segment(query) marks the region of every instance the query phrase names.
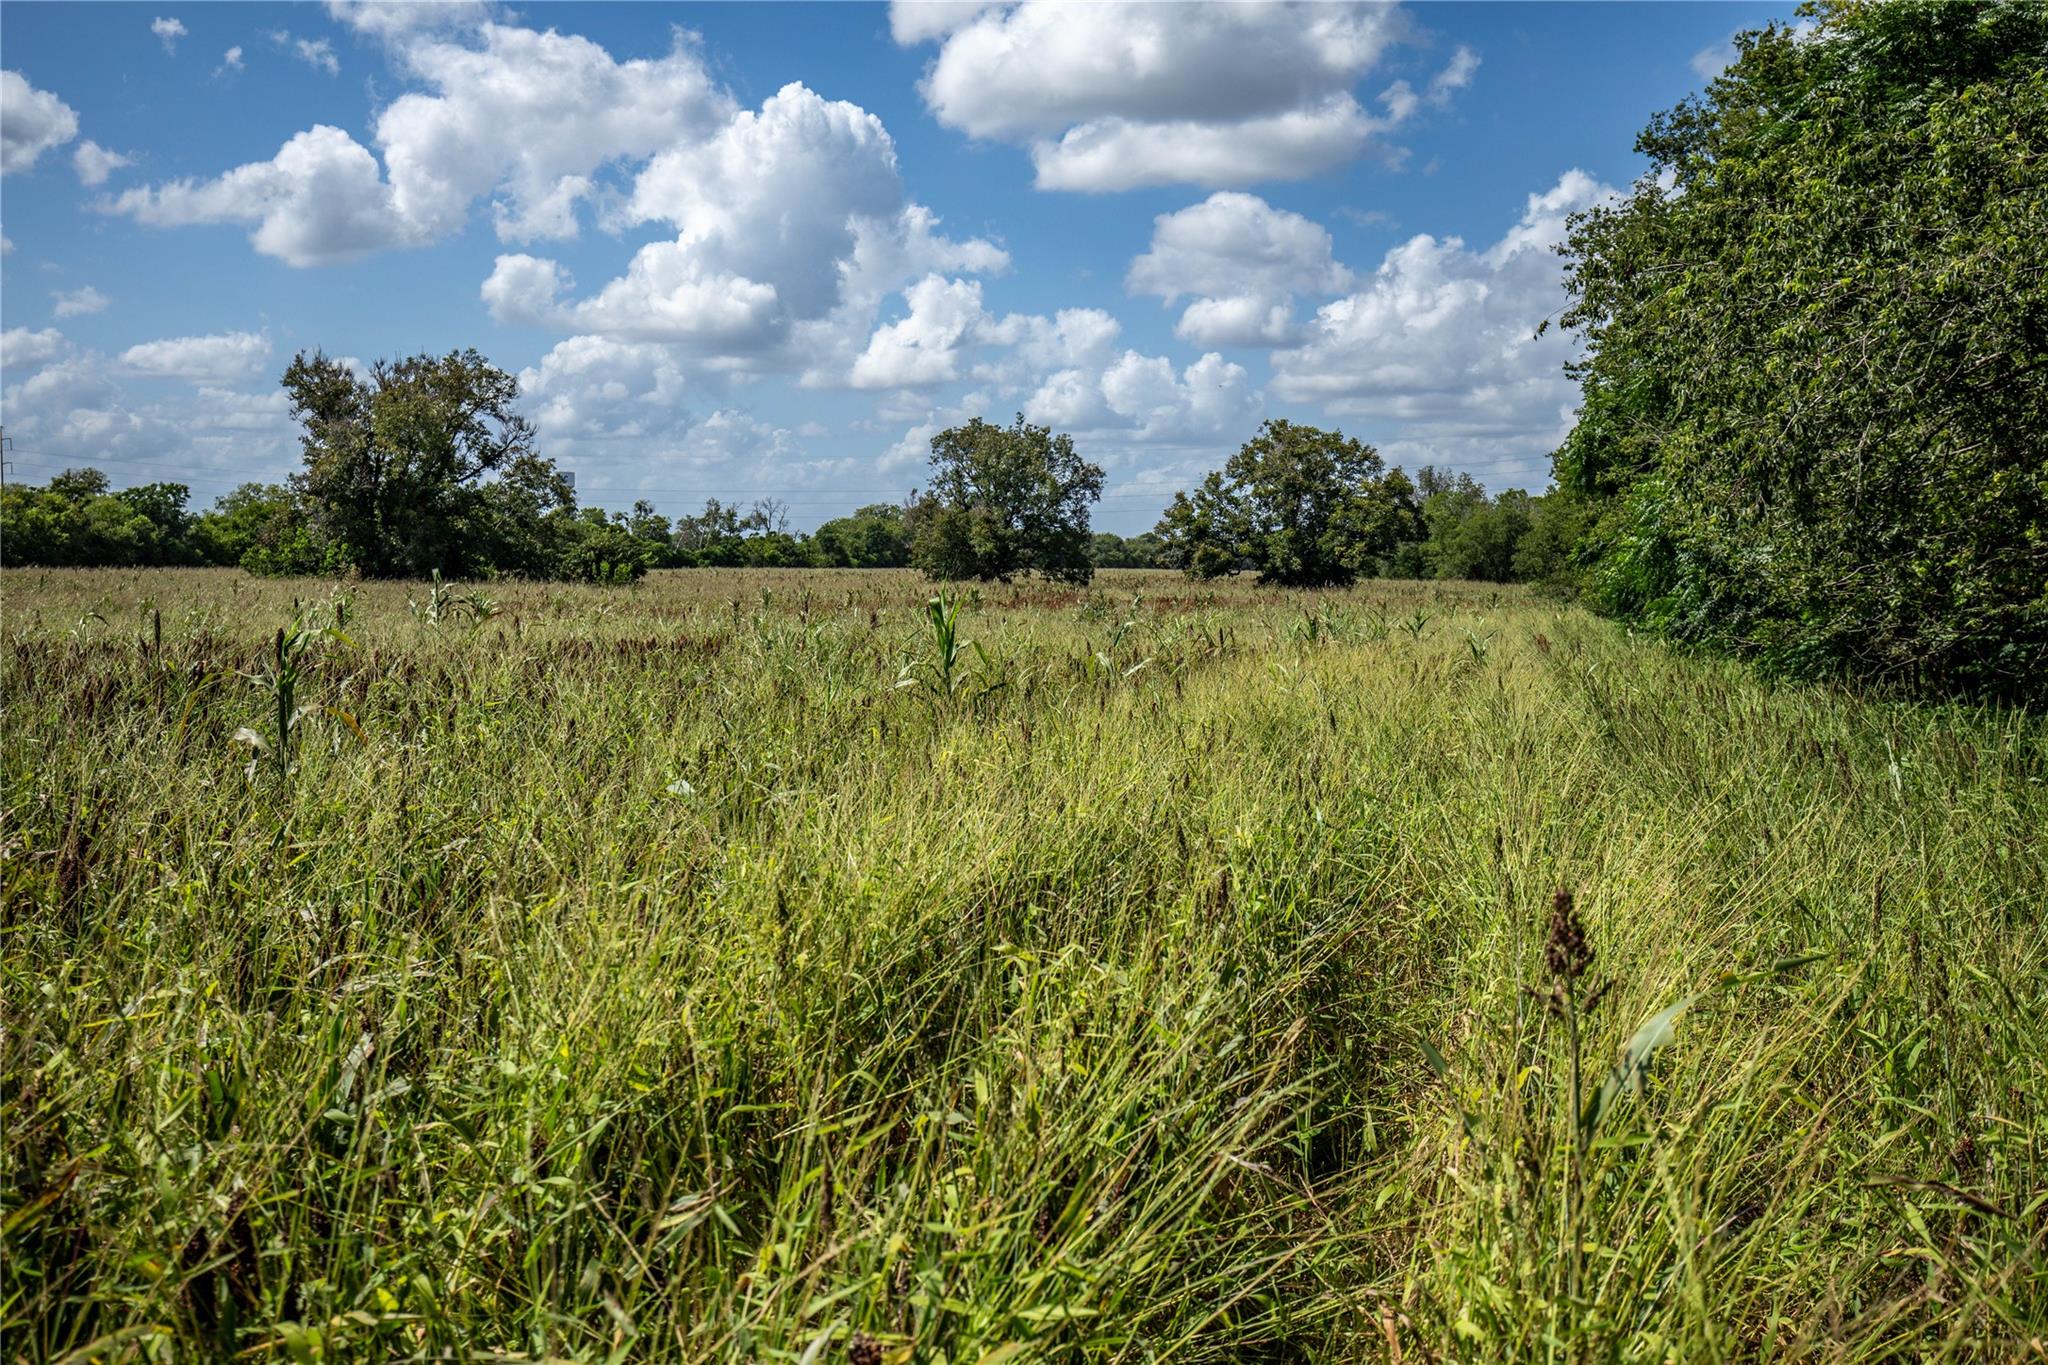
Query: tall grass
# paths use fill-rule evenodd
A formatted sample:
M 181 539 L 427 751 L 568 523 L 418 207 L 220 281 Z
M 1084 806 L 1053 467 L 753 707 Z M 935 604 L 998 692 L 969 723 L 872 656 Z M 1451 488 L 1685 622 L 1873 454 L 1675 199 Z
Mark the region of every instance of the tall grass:
M 456 631 L 399 584 L 356 589 L 346 637 L 293 640 L 290 704 L 246 684 L 281 667 L 276 634 L 329 589 L 206 571 L 12 572 L 4 590 L 4 1349 L 9 1358 L 769 1360 L 2003 1360 L 2048 1357 L 2048 728 L 2038 719 L 1767 685 L 1513 590 L 1387 583 L 1321 598 L 1107 573 L 1093 590 L 1001 586 L 932 611 L 907 573 L 659 573 L 631 591 L 504 584 Z M 235 732 L 279 727 L 290 762 L 251 764 Z

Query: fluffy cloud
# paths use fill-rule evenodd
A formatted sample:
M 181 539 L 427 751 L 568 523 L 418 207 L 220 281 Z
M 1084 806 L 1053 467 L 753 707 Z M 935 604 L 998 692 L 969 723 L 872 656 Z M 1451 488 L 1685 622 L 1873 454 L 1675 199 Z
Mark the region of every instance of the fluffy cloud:
M 936 234 L 936 220 L 922 207 L 904 204 L 893 144 L 877 118 L 852 104 L 825 100 L 800 84 L 790 84 L 753 111 L 736 112 L 714 136 L 668 149 L 648 161 L 621 213 L 629 223 L 656 221 L 677 227 L 677 237 L 640 247 L 623 274 L 582 299 L 564 298 L 571 281 L 558 263 L 523 254 L 502 256 L 481 291 L 494 317 L 625 339 L 680 344 L 739 363 L 813 367 L 817 383 L 842 374 L 858 338 L 865 339 L 880 300 L 916 271 L 1000 269 L 1008 257 L 986 242 L 952 242 Z
M 110 300 L 93 286 L 86 286 L 72 291 L 57 291 L 53 293 L 53 314 L 59 318 L 96 314 L 102 312 L 109 306 Z
M 945 279 L 933 274 L 904 292 L 910 310 L 904 318 L 875 330 L 864 353 L 854 362 L 849 381 L 855 388 L 892 388 L 923 387 L 953 381 L 957 376 L 961 346 L 985 321 L 979 282 Z
M 628 211 L 633 222 L 659 221 L 678 226 L 681 251 L 715 272 L 775 282 L 781 302 L 797 317 L 819 316 L 836 300 L 840 262 L 853 251 L 856 219 L 876 220 L 895 213 L 903 202 L 893 143 L 877 117 L 850 103 L 828 100 L 793 82 L 765 101 L 759 112 L 742 111 L 705 143 L 672 148 L 653 158 L 635 184 Z
M 1345 91 L 1376 62 L 1401 28 L 1396 12 L 1383 6 L 1220 5 L 1177 11 L 1138 3 L 1075 7 L 1029 1 L 984 14 L 949 35 L 923 83 L 923 92 L 940 120 L 975 137 L 1003 138 L 1046 134 L 1096 119 L 1235 121 L 1298 106 L 1304 88 L 1325 94 Z
M 321 125 L 290 139 L 272 160 L 239 166 L 208 182 L 182 181 L 123 194 L 102 207 L 159 227 L 204 222 L 254 222 L 256 249 L 301 267 L 347 260 L 377 249 L 428 243 L 460 229 L 476 199 L 491 194 L 499 236 L 512 242 L 577 234 L 576 206 L 594 190 L 594 172 L 620 158 L 643 158 L 662 148 L 700 138 L 730 116 L 730 99 L 712 85 L 694 49 L 681 44 L 665 59 L 617 62 L 587 38 L 484 23 L 473 40 L 388 27 L 377 30 L 400 35 L 394 60 L 431 90 L 400 95 L 376 117 L 373 140 L 384 162 L 343 130 Z M 327 70 L 334 61 L 323 40 L 312 44 L 283 35 L 303 59 Z
M 1468 86 L 1480 66 L 1480 57 L 1469 48 L 1461 45 L 1454 52 L 1450 63 L 1432 79 L 1427 98 L 1433 105 L 1446 106 L 1455 92 Z
M 75 150 L 73 156 L 74 168 L 82 185 L 97 186 L 104 184 L 113 171 L 132 165 L 132 160 L 128 156 L 109 150 L 90 140 L 85 140 Z
M 293 430 L 289 397 L 280 386 L 255 394 L 212 385 L 200 385 L 191 408 L 191 420 L 195 426 L 211 431 L 246 433 L 255 432 L 277 435 Z
M 1210 351 L 1178 372 L 1170 358 L 1126 351 L 1102 369 L 1071 367 L 1048 373 L 1022 405 L 1028 420 L 1115 441 L 1170 442 L 1217 436 L 1255 422 L 1263 400 L 1243 367 Z
M 1078 125 L 1054 142 L 1039 142 L 1032 149 L 1040 189 L 1099 192 L 1176 184 L 1211 186 L 1303 179 L 1362 154 L 1385 124 L 1371 117 L 1348 94 L 1329 97 L 1314 106 L 1223 125 L 1186 120 L 1154 124 L 1116 119 Z
M 1730 36 L 1693 54 L 1689 62 L 1691 69 L 1703 81 L 1712 81 L 1737 60 L 1739 54 L 1736 48 L 1733 33 Z
M 9 430 L 49 468 L 133 460 L 144 478 L 175 468 L 179 478 L 201 491 L 201 501 L 251 477 L 276 477 L 290 459 L 292 426 L 284 395 L 272 387 L 253 394 L 202 378 L 196 386 L 159 401 L 144 400 L 124 387 L 120 378 L 133 375 L 149 382 L 187 378 L 208 367 L 196 365 L 151 370 L 110 364 L 97 352 L 76 347 L 54 328 L 37 331 L 15 328 L 0 335 L 0 368 L 4 373 Z M 152 350 L 151 357 L 177 360 L 169 350 Z M 158 349 L 183 343 L 151 343 Z
M 854 389 L 925 389 L 967 377 L 1007 396 L 1026 392 L 1049 370 L 1103 365 L 1121 328 L 1116 319 L 1099 309 L 1065 309 L 1050 317 L 1033 314 L 994 315 L 984 308 L 980 283 L 931 274 L 903 291 L 905 316 L 876 328 L 864 348 L 853 360 L 843 382 Z M 983 357 L 969 368 L 970 354 Z
M 1469 85 L 1480 64 L 1477 54 L 1462 45 L 1455 50 L 1449 63 L 1429 81 L 1425 91 L 1417 93 L 1407 80 L 1396 80 L 1380 93 L 1380 101 L 1395 123 L 1405 122 L 1426 105 L 1432 108 L 1447 108 L 1454 93 Z
M 1409 31 L 1404 13 L 1392 5 L 1268 3 L 1189 6 L 1113 3 L 1073 6 L 1050 0 L 1025 0 L 1019 4 L 943 10 L 899 3 L 892 11 L 892 33 L 904 45 L 938 39 L 942 45 L 919 88 L 936 117 L 970 136 L 1027 144 L 1043 189 L 1102 191 L 1175 183 L 1220 187 L 1309 176 L 1367 152 L 1422 101 L 1402 82 L 1389 91 L 1388 114 L 1371 114 L 1352 90 Z M 1477 58 L 1462 48 L 1430 89 L 1445 96 L 1469 80 Z
M 750 413 L 733 409 L 720 409 L 690 428 L 685 437 L 684 449 L 691 462 L 699 464 L 740 464 L 755 473 L 762 462 L 785 464 L 802 456 L 797 433 L 761 420 Z
M 676 488 L 648 489 L 679 470 L 753 487 L 801 476 L 802 435 L 735 407 L 717 404 L 707 416 L 692 416 L 691 401 L 719 404 L 724 395 L 716 375 L 701 383 L 686 382 L 685 359 L 674 346 L 587 335 L 566 338 L 518 375 L 524 407 L 537 426 L 547 451 L 576 470 L 581 489 L 616 506 L 641 491 L 659 491 L 666 506 L 676 506 Z M 764 480 L 757 465 L 770 460 L 784 467 Z
M 394 212 L 391 188 L 382 182 L 376 158 L 340 128 L 318 125 L 289 139 L 271 160 L 246 164 L 210 181 L 177 180 L 161 186 L 134 188 L 100 205 L 107 211 L 126 214 L 149 226 L 168 227 L 215 223 L 252 223 L 251 241 L 257 250 L 298 267 L 350 261 L 380 248 L 421 244 L 427 237 Z
M 213 73 L 218 76 L 230 70 L 237 71 L 243 70 L 245 66 L 243 49 L 239 44 L 228 48 L 223 55 L 222 65 Z
M 294 136 L 276 155 L 213 178 L 143 187 L 101 201 L 101 208 L 154 225 L 244 222 L 257 250 L 300 267 L 346 261 L 380 249 L 423 245 L 461 230 L 479 199 L 490 198 L 498 236 L 514 245 L 575 236 L 586 204 L 615 232 L 654 222 L 674 229 L 675 237 L 642 245 L 617 275 L 578 294 L 569 272 L 539 249 L 502 253 L 479 291 L 495 319 L 623 342 L 682 346 L 713 368 L 794 371 L 810 384 L 841 385 L 868 344 L 882 300 L 925 274 L 1001 271 L 1009 257 L 991 242 L 943 238 L 930 211 L 905 200 L 894 144 L 877 117 L 792 83 L 753 109 L 742 108 L 711 79 L 688 34 L 663 58 L 619 61 L 585 38 L 491 22 L 479 13 L 338 6 L 334 14 L 386 41 L 394 65 L 425 88 L 399 95 L 375 117 L 372 147 L 324 124 Z
M 1529 196 L 1520 218 L 1494 246 L 1475 252 L 1458 239 L 1419 235 L 1392 249 L 1361 288 L 1320 308 L 1296 347 L 1274 353 L 1274 391 L 1285 400 L 1319 402 L 1330 412 L 1365 417 L 1389 460 L 1447 463 L 1534 476 L 1570 421 L 1577 391 L 1563 371 L 1575 344 L 1557 331 L 1535 339 L 1536 327 L 1565 304 L 1560 264 L 1550 248 L 1564 237 L 1567 215 L 1608 198 L 1614 191 L 1575 169 L 1547 191 Z
M 260 373 L 270 354 L 269 338 L 259 333 L 235 332 L 221 334 L 163 339 L 128 347 L 119 358 L 127 369 L 140 374 L 220 383 L 253 377 Z
M 998 320 L 990 319 L 980 333 L 985 341 L 1008 349 L 1001 360 L 977 366 L 973 377 L 1006 389 L 1017 387 L 1027 379 L 1053 370 L 1101 365 L 1108 358 L 1122 326 L 1111 314 L 1099 309 L 1060 309 L 1053 317 L 1015 313 Z
M 486 23 L 479 47 L 444 37 L 413 41 L 403 48 L 401 65 L 436 92 L 402 95 L 378 116 L 375 135 L 389 168 L 396 212 L 430 238 L 459 228 L 473 200 L 495 191 L 494 215 L 501 239 L 518 242 L 577 235 L 573 206 L 592 191 L 594 172 L 614 160 L 644 158 L 662 149 L 701 140 L 731 117 L 732 102 L 710 79 L 695 49 L 681 40 L 667 57 L 615 62 L 601 46 L 582 37 Z
M 0 333 L 0 369 L 12 376 L 24 376 L 40 369 L 66 352 L 70 344 L 61 332 L 53 328 L 34 330 L 18 326 Z
M 1177 335 L 1202 346 L 1286 344 L 1294 335 L 1293 300 L 1296 293 L 1326 294 L 1349 288 L 1351 274 L 1335 260 L 1330 233 L 1304 216 L 1276 209 L 1255 195 L 1221 191 L 1200 204 L 1155 218 L 1150 249 L 1133 261 L 1125 283 L 1132 293 L 1156 295 L 1170 306 L 1184 296 L 1192 298 L 1176 328 Z
M 53 424 L 71 423 L 78 412 L 110 413 L 124 406 L 119 388 L 109 379 L 97 354 L 78 351 L 60 336 L 54 350 L 29 349 L 33 358 L 24 362 L 11 349 L 6 358 L 8 383 L 5 395 L 10 414 L 9 426 L 24 434 L 46 431 Z M 79 428 L 96 425 L 91 419 L 77 422 Z
M 289 31 L 277 30 L 270 35 L 274 43 L 284 48 L 300 61 L 332 76 L 339 74 L 339 61 L 329 40 L 296 38 Z
M 890 6 L 891 35 L 899 45 L 909 45 L 942 38 L 973 21 L 993 5 L 994 0 L 898 0 Z
M 62 145 L 77 135 L 78 123 L 75 112 L 56 95 L 34 88 L 19 71 L 0 71 L 0 175 L 27 171 L 44 152 Z
M 177 41 L 187 35 L 187 29 L 176 17 L 156 17 L 150 25 L 151 32 L 161 41 L 166 53 L 174 55 Z
M 557 263 L 522 254 L 501 256 L 479 291 L 495 320 L 586 332 L 617 338 L 687 344 L 712 352 L 749 352 L 765 348 L 781 330 L 775 285 L 706 269 L 678 243 L 660 242 L 641 248 L 623 274 L 586 299 L 568 300 L 561 296 L 574 282 Z
M 400 38 L 425 31 L 456 29 L 480 25 L 488 16 L 490 6 L 483 0 L 327 0 L 326 8 L 331 18 L 360 32 L 387 39 Z
M 1167 358 L 1127 352 L 1102 376 L 1101 389 L 1110 409 L 1133 424 L 1142 439 L 1175 438 L 1215 433 L 1248 421 L 1258 401 L 1244 368 L 1211 351 L 1177 374 Z
M 573 454 L 590 448 L 590 443 L 664 436 L 679 427 L 686 389 L 683 368 L 669 347 L 648 343 L 630 343 L 597 336 L 575 336 L 558 343 L 536 364 L 518 375 L 524 406 L 550 446 Z

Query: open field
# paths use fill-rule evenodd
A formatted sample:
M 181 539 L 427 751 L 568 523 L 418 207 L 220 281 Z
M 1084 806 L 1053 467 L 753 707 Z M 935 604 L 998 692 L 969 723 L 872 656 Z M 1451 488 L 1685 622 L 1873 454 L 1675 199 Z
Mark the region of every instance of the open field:
M 965 593 L 951 670 L 907 572 L 658 572 L 632 590 L 494 583 L 487 601 L 426 586 L 255 580 L 235 571 L 9 571 L 4 591 L 5 1352 L 10 1358 L 772 1360 L 2048 1360 L 2048 723 L 2011 713 L 1918 707 L 1757 681 L 1731 664 L 1683 657 L 1517 589 L 1393 582 L 1310 596 L 1112 571 L 1081 592 L 1030 583 Z M 1635 1047 L 1642 1085 L 1600 1086 L 1640 1023 L 1699 992 L 1690 1009 Z M 1555 892 L 1570 889 L 1595 959 L 1583 962 L 1550 926 Z M 315 633 L 278 647 L 297 600 Z

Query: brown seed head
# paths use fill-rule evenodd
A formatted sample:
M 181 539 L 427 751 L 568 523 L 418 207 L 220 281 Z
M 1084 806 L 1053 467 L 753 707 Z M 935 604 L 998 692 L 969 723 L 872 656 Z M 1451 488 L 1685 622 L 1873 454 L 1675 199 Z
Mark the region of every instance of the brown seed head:
M 1561 889 L 1554 894 L 1545 950 L 1545 963 L 1548 971 L 1554 978 L 1564 981 L 1575 981 L 1590 968 L 1595 955 L 1585 936 L 1583 924 L 1575 909 L 1572 892 Z
M 862 1331 L 855 1331 L 849 1343 L 847 1353 L 848 1365 L 881 1365 L 883 1353 L 880 1343 Z

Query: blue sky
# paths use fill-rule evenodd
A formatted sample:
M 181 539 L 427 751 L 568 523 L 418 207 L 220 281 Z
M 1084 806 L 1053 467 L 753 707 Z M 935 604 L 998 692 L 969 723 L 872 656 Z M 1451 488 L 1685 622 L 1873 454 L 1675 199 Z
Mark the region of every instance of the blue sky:
M 1704 85 L 1736 30 L 1791 16 L 1790 4 L 1096 5 L 982 5 L 9 4 L 0 9 L 0 233 L 0 417 L 15 440 L 13 477 L 35 480 L 89 462 L 123 483 L 176 478 L 203 504 L 239 482 L 288 474 L 297 449 L 276 377 L 299 348 L 366 360 L 471 345 L 522 377 L 523 406 L 586 500 L 617 508 L 645 496 L 669 512 L 777 496 L 799 528 L 920 484 L 931 432 L 975 414 L 1053 424 L 1110 472 L 1097 526 L 1130 534 L 1273 415 L 1343 427 L 1396 462 L 1465 468 L 1491 486 L 1540 487 L 1571 408 L 1570 338 L 1531 334 L 1561 303 L 1554 244 L 1567 214 L 1625 186 L 1643 169 L 1631 143 L 1648 116 Z

